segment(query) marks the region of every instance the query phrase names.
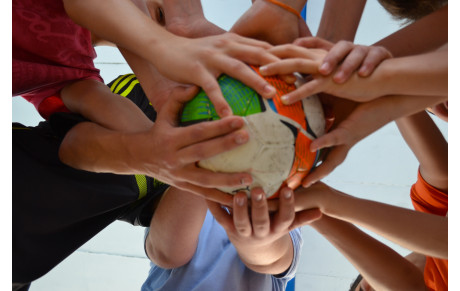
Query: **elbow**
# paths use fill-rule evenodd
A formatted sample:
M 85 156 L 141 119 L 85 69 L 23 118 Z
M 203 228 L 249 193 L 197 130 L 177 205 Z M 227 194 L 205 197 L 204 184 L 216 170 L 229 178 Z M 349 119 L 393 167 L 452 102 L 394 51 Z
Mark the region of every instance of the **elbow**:
M 186 254 L 179 252 L 171 251 L 160 247 L 151 243 L 147 243 L 146 247 L 146 251 L 149 258 L 154 264 L 161 268 L 166 269 L 172 269 L 181 267 L 187 264 L 192 258 L 194 254 Z

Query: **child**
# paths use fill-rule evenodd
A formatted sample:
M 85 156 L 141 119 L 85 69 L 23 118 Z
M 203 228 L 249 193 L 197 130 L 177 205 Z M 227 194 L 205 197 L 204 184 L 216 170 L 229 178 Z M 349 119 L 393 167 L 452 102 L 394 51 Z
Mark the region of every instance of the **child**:
M 315 184 L 307 189 L 300 189 L 296 195 L 296 211 L 303 209 L 319 208 L 326 217 L 312 223 L 312 226 L 320 232 L 338 248 L 357 268 L 369 284 L 376 289 L 385 288 L 397 290 L 407 290 L 426 286 L 430 290 L 447 290 L 448 282 L 447 214 L 448 208 L 448 154 L 446 141 L 434 123 L 425 111 L 414 115 L 400 118 L 396 121 L 401 133 L 416 156 L 420 164 L 417 182 L 411 188 L 411 199 L 417 212 L 392 206 L 352 197 L 321 184 Z M 426 256 L 426 261 L 423 278 L 417 267 L 394 252 L 345 222 L 357 224 L 379 234 L 408 249 Z M 297 220 L 301 221 L 303 215 L 299 212 Z
M 147 22 L 145 26 L 158 32 L 158 36 L 166 34 L 161 27 L 143 14 L 131 2 L 115 1 L 109 16 L 106 9 L 97 17 L 90 19 L 89 15 L 80 15 L 82 11 L 93 8 L 92 13 L 99 13 L 102 3 L 97 1 L 88 1 L 84 7 L 80 6 L 83 1 L 40 1 L 14 0 L 13 5 L 13 95 L 21 94 L 34 104 L 40 113 L 47 119 L 53 112 L 66 111 L 78 112 L 115 132 L 122 133 L 130 126 L 136 130 L 137 137 L 152 144 L 159 141 L 164 142 L 172 136 L 179 137 L 170 141 L 171 145 L 154 152 L 133 141 L 122 143 L 109 143 L 99 138 L 102 155 L 97 155 L 97 161 L 106 163 L 91 170 L 123 174 L 146 174 L 197 193 L 207 193 L 207 189 L 225 185 L 240 185 L 248 182 L 250 175 L 244 173 L 233 175 L 212 173 L 195 167 L 196 158 L 205 158 L 199 153 L 216 154 L 245 142 L 244 138 L 237 142 L 227 134 L 244 126 L 241 118 L 232 117 L 224 121 L 208 125 L 208 135 L 202 139 L 194 137 L 195 130 L 202 130 L 202 125 L 192 128 L 177 129 L 177 124 L 172 124 L 166 129 L 151 125 L 142 113 L 130 101 L 112 94 L 103 83 L 98 71 L 94 66 L 92 60 L 95 56 L 91 39 L 101 39 L 99 33 L 106 31 L 100 28 L 113 20 L 120 7 L 124 7 L 126 14 L 130 11 L 139 16 L 135 21 L 122 22 L 118 21 L 107 32 L 110 36 L 123 38 L 124 34 L 135 35 L 147 35 L 133 29 L 138 33 L 132 34 L 127 28 Z M 84 18 L 83 22 L 97 20 L 89 25 L 97 30 L 96 34 L 74 23 L 67 14 L 74 15 L 75 11 L 77 19 Z M 246 44 L 235 44 L 235 49 L 244 51 L 262 43 L 250 41 Z M 110 162 L 114 156 L 108 158 L 109 149 L 114 150 L 119 163 L 115 165 Z M 117 111 L 104 111 L 99 108 L 111 108 Z M 128 48 L 140 40 L 134 38 Z M 165 23 L 158 12 L 158 22 Z M 214 55 L 220 57 L 227 53 L 219 52 Z M 152 7 L 154 1 L 148 1 L 148 7 Z M 195 76 L 201 75 L 200 71 L 196 74 L 187 74 Z M 95 107 L 98 97 L 101 102 Z M 175 36 L 168 40 L 179 40 Z M 183 147 L 190 150 L 180 152 Z M 133 160 L 142 161 L 134 165 Z M 209 144 L 214 137 L 215 144 Z M 148 80 L 148 76 L 143 76 L 143 80 Z M 61 98 L 65 101 L 66 106 L 62 103 Z M 134 46 L 138 51 L 140 46 Z M 157 5 L 156 10 L 162 7 Z M 95 111 L 89 112 L 92 107 Z M 207 174 L 210 178 L 204 179 Z M 206 150 L 211 147 L 213 151 Z
M 146 254 L 153 262 L 147 279 L 143 285 L 142 290 L 251 290 L 284 290 L 287 283 L 294 276 L 298 263 L 302 241 L 299 228 L 288 233 L 287 229 L 293 220 L 293 209 L 294 201 L 290 191 L 284 191 L 280 198 L 280 210 L 269 216 L 265 194 L 259 189 L 254 189 L 251 194 L 251 205 L 248 210 L 248 199 L 245 193 L 238 193 L 233 200 L 233 208 L 225 210 L 218 204 L 212 202 L 208 204 L 201 198 L 171 187 L 164 194 L 156 209 L 149 228 L 146 232 L 145 246 Z

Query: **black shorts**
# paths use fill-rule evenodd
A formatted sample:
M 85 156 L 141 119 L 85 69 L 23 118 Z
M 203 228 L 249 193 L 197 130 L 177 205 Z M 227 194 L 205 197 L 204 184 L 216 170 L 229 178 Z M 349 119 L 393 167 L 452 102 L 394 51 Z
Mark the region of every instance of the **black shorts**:
M 43 122 L 35 127 L 28 127 L 13 122 L 12 139 L 12 256 L 12 281 L 16 283 L 28 283 L 41 277 L 116 219 L 122 219 L 134 224 L 148 226 L 153 213 L 152 203 L 168 186 L 143 175 L 142 183 L 148 187 L 141 191 L 138 184 L 139 178 L 132 175 L 120 175 L 101 173 L 95 173 L 74 169 L 61 163 L 58 157 L 58 151 L 61 140 L 61 135 L 58 130 L 52 128 L 49 122 Z M 73 120 L 74 115 L 63 114 L 64 119 L 70 120 L 69 126 L 82 120 Z M 139 199 L 142 191 L 145 196 Z M 67 124 L 62 121 L 58 124 Z

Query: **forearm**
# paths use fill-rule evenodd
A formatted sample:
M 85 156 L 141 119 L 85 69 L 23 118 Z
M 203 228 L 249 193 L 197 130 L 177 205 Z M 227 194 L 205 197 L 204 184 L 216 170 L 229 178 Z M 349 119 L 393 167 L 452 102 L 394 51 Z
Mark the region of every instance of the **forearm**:
M 367 0 L 327 0 L 324 7 L 319 28 L 316 36 L 317 36 L 335 43 L 341 40 L 353 41 Z
M 108 129 L 126 132 L 136 132 L 145 131 L 153 126 L 153 122 L 149 120 L 145 114 L 130 100 L 119 95 L 112 93 L 106 85 L 100 82 L 92 80 L 83 80 L 71 84 L 61 90 L 61 98 L 68 109 L 73 112 L 81 115 L 88 119 Z
M 92 122 L 83 122 L 76 125 L 67 133 L 62 142 L 59 151 L 59 156 L 62 162 L 72 167 L 79 169 L 93 172 L 123 174 L 146 174 L 150 176 L 155 176 L 148 171 L 141 168 L 142 164 L 137 158 L 140 154 L 136 146 L 148 140 L 145 133 L 126 133 L 110 130 Z
M 397 95 L 437 96 L 444 96 L 447 100 L 448 92 L 448 50 L 438 50 L 436 51 L 424 54 L 398 58 L 388 59 L 382 62 L 381 64 L 369 78 L 374 81 L 375 85 L 382 84 L 378 87 L 382 88 L 381 96 L 390 94 Z
M 387 246 L 366 234 L 352 224 L 323 215 L 321 219 L 314 221 L 311 225 L 342 253 L 355 267 L 371 285 L 375 290 L 425 290 L 424 284 L 423 273 L 419 270 L 411 263 Z
M 448 40 L 448 4 L 444 7 L 403 28 L 378 42 L 375 45 L 383 46 L 389 50 L 395 58 L 396 57 L 418 54 L 433 50 L 445 44 Z
M 163 268 L 177 268 L 187 263 L 194 255 L 198 242 L 198 237 L 204 220 L 206 215 L 207 207 L 205 200 L 199 196 L 174 188 L 169 188 L 164 194 L 156 209 L 150 225 L 150 230 L 146 242 L 146 251 L 149 257 L 154 263 Z
M 334 190 L 334 194 L 328 197 L 334 199 L 327 199 L 321 210 L 329 216 L 359 225 L 384 237 L 410 250 L 427 255 L 447 259 L 448 253 L 447 245 L 448 231 L 448 223 L 447 218 L 411 210 L 369 200 L 359 199 Z
M 100 37 L 132 52 L 154 63 L 156 58 L 160 55 L 158 51 L 167 40 L 175 37 L 168 32 L 151 19 L 147 14 L 129 0 L 120 1 L 116 0 L 103 0 L 99 1 L 85 0 L 64 0 L 64 6 L 68 15 L 75 22 L 93 32 Z M 129 19 L 129 21 L 123 21 L 123 19 Z
M 246 266 L 252 270 L 259 273 L 276 275 L 285 272 L 290 266 L 293 260 L 294 252 L 292 239 L 288 233 L 277 240 L 267 245 L 262 245 L 252 246 L 245 244 L 240 245 L 238 244 L 234 244 L 241 259 Z
M 436 125 L 426 112 L 421 112 L 413 115 L 397 119 L 396 123 L 404 139 L 415 155 L 420 164 L 419 171 L 426 182 L 436 188 L 446 191 L 448 188 L 448 145 L 442 134 Z

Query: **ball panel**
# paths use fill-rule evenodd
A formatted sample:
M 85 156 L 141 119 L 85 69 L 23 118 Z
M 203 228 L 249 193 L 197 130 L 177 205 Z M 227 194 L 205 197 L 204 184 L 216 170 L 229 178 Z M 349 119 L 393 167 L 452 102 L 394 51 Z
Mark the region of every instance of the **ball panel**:
M 241 82 L 226 75 L 223 75 L 217 79 L 220 86 L 224 97 L 232 109 L 234 115 L 245 116 L 265 111 L 265 108 L 260 97 L 257 92 L 242 83 Z M 190 101 L 184 106 L 181 117 L 181 124 L 185 126 L 199 122 L 206 121 L 217 120 L 219 117 L 213 105 L 203 90 L 199 90 L 201 91 Z
M 250 172 L 253 177 L 254 183 L 249 187 L 243 189 L 237 188 L 220 188 L 223 192 L 234 193 L 242 190 L 249 194 L 251 189 L 255 187 L 262 187 L 268 198 L 277 197 L 281 186 L 286 185 L 294 189 L 300 186 L 302 179 L 316 166 L 318 154 L 309 151 L 311 141 L 325 132 L 325 120 L 322 106 L 317 96 L 312 96 L 291 105 L 283 105 L 280 98 L 297 87 L 295 85 L 286 83 L 278 77 L 264 77 L 268 82 L 277 89 L 276 97 L 269 100 L 261 98 L 255 91 L 229 76 L 223 75 L 218 80 L 225 98 L 231 107 L 235 115 L 243 116 L 246 122 L 244 129 L 248 132 L 250 137 L 249 142 L 232 150 L 199 162 L 200 166 L 216 172 Z M 182 114 L 181 123 L 183 125 L 209 120 L 215 120 L 219 118 L 207 95 L 202 90 L 195 98 L 186 104 Z M 250 66 L 257 72 L 259 68 Z

